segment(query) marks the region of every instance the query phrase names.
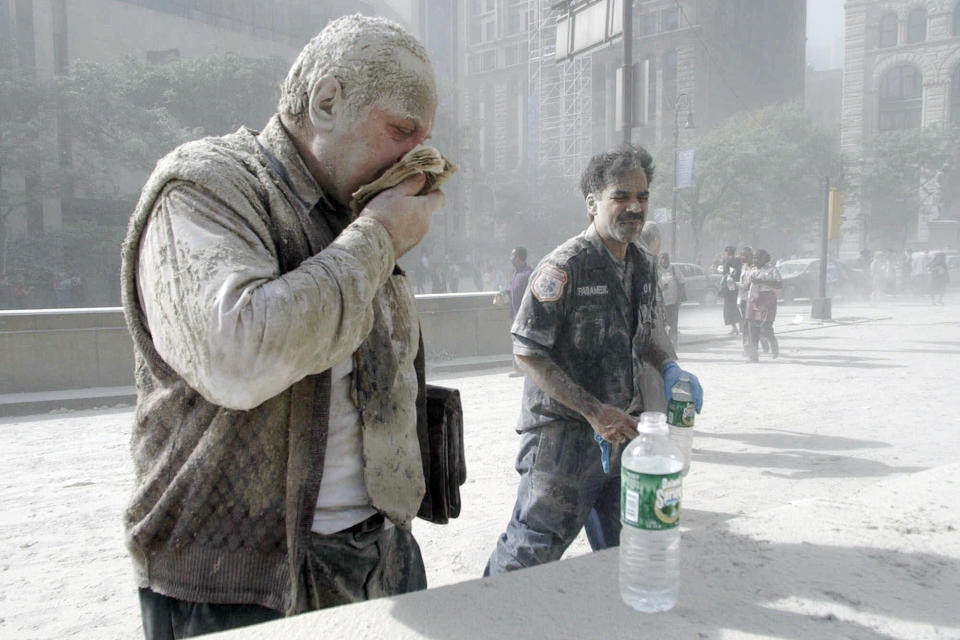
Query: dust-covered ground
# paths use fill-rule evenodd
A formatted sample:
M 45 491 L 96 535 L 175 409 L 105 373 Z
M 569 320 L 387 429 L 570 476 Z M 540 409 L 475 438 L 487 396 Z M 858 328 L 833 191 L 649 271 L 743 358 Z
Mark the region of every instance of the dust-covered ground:
M 877 306 L 834 306 L 834 323 L 809 322 L 807 305 L 782 307 L 778 324 L 782 356 L 751 365 L 741 358 L 738 340 L 726 337 L 719 308 L 683 307 L 680 323 L 687 340 L 681 347 L 682 365 L 698 375 L 705 389 L 705 408 L 698 418 L 692 469 L 684 484 L 684 543 L 712 545 L 706 555 L 725 566 L 744 566 L 738 586 L 751 585 L 745 557 L 757 557 L 757 535 L 778 542 L 760 550 L 765 561 L 783 564 L 782 581 L 755 585 L 764 594 L 800 616 L 824 616 L 824 638 L 849 635 L 842 618 L 857 619 L 857 637 L 960 638 L 960 611 L 939 605 L 960 591 L 960 493 L 954 489 L 933 491 L 925 483 L 933 476 L 943 490 L 943 467 L 960 462 L 960 415 L 954 400 L 960 350 L 960 304 L 932 307 L 919 300 L 893 300 Z M 131 465 L 127 448 L 132 410 L 128 407 L 0 420 L 0 638 L 142 638 L 135 592 L 122 542 L 121 513 L 130 489 Z M 432 380 L 460 388 L 464 404 L 468 474 L 461 517 L 447 526 L 415 523 L 432 587 L 478 577 L 512 509 L 517 479 L 513 464 L 518 438 L 514 430 L 523 380 L 500 371 Z M 847 565 L 864 584 L 862 598 L 818 593 L 816 602 L 793 586 L 822 574 L 839 580 Z M 719 616 L 716 637 L 785 637 L 763 625 L 764 607 L 756 607 L 756 620 Z M 898 606 L 897 589 L 929 590 L 931 607 Z M 871 566 L 897 566 L 901 582 L 884 587 L 872 583 Z M 828 567 L 797 560 L 808 555 L 790 552 L 810 544 L 824 545 Z M 890 504 L 904 492 L 916 492 L 917 509 L 891 513 Z M 583 536 L 568 551 L 568 558 L 589 552 Z M 792 521 L 805 501 L 811 504 L 809 521 Z M 854 529 L 829 525 L 845 517 L 856 518 Z M 844 507 L 849 496 L 856 496 L 857 509 Z M 815 535 L 808 534 L 811 521 L 822 522 Z

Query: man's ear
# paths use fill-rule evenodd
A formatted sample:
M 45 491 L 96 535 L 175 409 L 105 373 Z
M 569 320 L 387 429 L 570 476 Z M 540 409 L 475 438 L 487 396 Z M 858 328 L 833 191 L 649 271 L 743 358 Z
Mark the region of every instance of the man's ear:
M 331 75 L 325 75 L 318 80 L 310 93 L 308 110 L 310 119 L 314 128 L 320 130 L 326 130 L 331 128 L 336 117 L 336 109 L 340 108 L 343 100 L 342 88 L 338 80 Z
M 597 207 L 597 201 L 595 195 L 591 193 L 586 196 L 586 203 L 588 215 L 591 220 L 595 216 Z

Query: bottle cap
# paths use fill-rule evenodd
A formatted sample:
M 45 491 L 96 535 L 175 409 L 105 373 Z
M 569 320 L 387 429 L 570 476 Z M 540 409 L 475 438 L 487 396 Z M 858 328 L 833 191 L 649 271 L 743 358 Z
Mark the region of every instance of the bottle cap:
M 638 425 L 638 431 L 642 433 L 668 433 L 666 414 L 656 411 L 641 412 L 640 421 Z

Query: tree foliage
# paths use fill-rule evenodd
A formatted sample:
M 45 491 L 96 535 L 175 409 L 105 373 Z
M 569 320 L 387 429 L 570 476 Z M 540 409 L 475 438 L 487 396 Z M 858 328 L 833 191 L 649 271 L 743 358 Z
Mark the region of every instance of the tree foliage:
M 839 159 L 835 141 L 808 118 L 798 104 L 769 106 L 755 111 L 736 114 L 691 142 L 696 151 L 693 187 L 679 191 L 678 227 L 689 230 L 693 243 L 693 254 L 700 259 L 705 234 L 722 244 L 749 244 L 767 247 L 777 255 L 796 249 L 798 239 L 818 232 L 823 203 L 823 176 L 839 174 Z M 653 198 L 656 203 L 671 202 L 674 171 L 672 150 L 657 149 L 657 156 L 668 160 L 660 163 L 658 178 L 654 181 Z
M 8 65 L 0 65 L 0 252 L 13 245 L 37 247 L 39 251 L 8 251 L 0 254 L 0 270 L 25 273 L 68 268 L 64 256 L 81 252 L 63 251 L 73 234 L 90 239 L 108 239 L 112 248 L 99 246 L 107 255 L 89 255 L 86 272 L 102 271 L 101 264 L 115 261 L 117 239 L 122 236 L 126 216 L 114 214 L 117 208 L 130 212 L 140 187 L 157 160 L 180 143 L 204 135 L 219 135 L 247 125 L 259 130 L 274 111 L 287 62 L 277 59 L 250 59 L 229 55 L 152 64 L 128 56 L 109 65 L 77 60 L 66 74 L 46 79 Z M 50 195 L 61 199 L 65 224 L 62 234 L 28 232 L 13 240 L 8 228 L 11 215 Z
M 869 233 L 873 239 L 896 244 L 910 236 L 919 211 L 925 208 L 939 218 L 955 218 L 960 216 L 957 206 L 960 202 L 960 125 L 935 126 L 886 132 L 875 135 L 865 142 L 863 163 L 859 175 L 859 193 L 867 212 Z

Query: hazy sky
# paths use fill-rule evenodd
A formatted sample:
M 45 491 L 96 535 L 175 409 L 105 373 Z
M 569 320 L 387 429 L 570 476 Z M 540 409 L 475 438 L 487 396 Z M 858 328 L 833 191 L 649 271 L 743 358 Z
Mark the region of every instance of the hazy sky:
M 807 63 L 818 69 L 838 68 L 842 66 L 843 58 L 844 0 L 807 0 Z

